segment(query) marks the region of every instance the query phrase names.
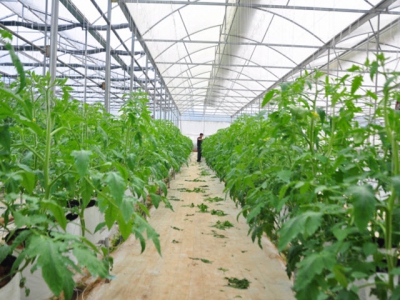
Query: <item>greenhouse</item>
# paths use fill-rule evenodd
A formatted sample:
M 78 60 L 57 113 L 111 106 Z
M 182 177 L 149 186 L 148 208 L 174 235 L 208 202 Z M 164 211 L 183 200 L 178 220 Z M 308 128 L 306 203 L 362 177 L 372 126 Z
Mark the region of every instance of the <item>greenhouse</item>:
M 0 0 L 0 299 L 68 299 L 166 299 L 354 300 L 395 300 L 400 298 L 400 0 L 253 0 L 249 1 L 217 0 Z

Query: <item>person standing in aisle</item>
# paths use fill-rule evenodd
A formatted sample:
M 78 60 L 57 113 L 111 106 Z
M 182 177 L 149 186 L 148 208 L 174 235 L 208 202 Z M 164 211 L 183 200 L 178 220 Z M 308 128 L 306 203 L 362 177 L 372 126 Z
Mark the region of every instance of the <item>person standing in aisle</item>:
M 203 133 L 200 133 L 200 135 L 197 139 L 197 151 L 198 155 L 197 162 L 201 162 L 201 150 L 202 152 L 201 146 L 203 138 Z

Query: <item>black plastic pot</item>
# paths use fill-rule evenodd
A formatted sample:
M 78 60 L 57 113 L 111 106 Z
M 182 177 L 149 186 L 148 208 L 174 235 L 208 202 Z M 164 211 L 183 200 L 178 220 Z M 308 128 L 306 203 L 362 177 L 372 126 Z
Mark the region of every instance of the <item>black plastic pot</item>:
M 67 200 L 67 207 L 70 208 L 76 207 L 80 206 L 80 202 L 78 200 L 72 199 L 71 200 Z
M 13 299 L 19 300 L 21 296 L 21 289 L 19 285 L 20 283 L 20 277 L 19 273 L 14 274 L 13 277 L 9 276 L 13 265 L 16 260 L 16 257 L 12 255 L 8 255 L 0 264 L 0 299 L 14 300 Z
M 77 214 L 69 213 L 66 215 L 66 219 L 69 221 L 73 221 L 75 220 L 80 216 Z
M 5 236 L 5 240 L 8 245 L 11 245 L 16 237 L 22 232 L 29 230 L 29 228 L 19 228 L 15 230 L 11 232 L 10 232 Z M 16 247 L 18 248 L 23 247 L 21 248 L 25 247 L 25 241 L 18 246 Z
M 0 289 L 5 286 L 11 281 L 13 277 L 8 277 L 9 273 L 10 274 L 12 266 L 16 260 L 16 257 L 12 255 L 8 255 L 0 264 Z
M 80 207 L 82 203 L 82 199 L 79 200 L 79 201 L 75 199 L 72 199 L 67 201 L 67 207 L 70 208 L 76 207 Z M 96 205 L 97 201 L 98 200 L 92 199 L 91 199 L 88 204 L 87 207 L 91 207 L 95 205 Z

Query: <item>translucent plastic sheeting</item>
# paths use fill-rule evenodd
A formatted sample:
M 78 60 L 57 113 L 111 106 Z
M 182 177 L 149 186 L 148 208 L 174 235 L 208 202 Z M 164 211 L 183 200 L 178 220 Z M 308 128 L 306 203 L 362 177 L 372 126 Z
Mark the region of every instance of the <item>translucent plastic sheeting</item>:
M 129 11 L 150 51 L 179 107 L 193 115 L 206 112 L 213 114 L 221 113 L 233 116 L 240 112 L 256 98 L 261 96 L 270 88 L 283 81 L 292 80 L 304 70 L 311 72 L 317 67 L 333 76 L 339 76 L 353 64 L 360 64 L 377 49 L 375 36 L 382 33 L 382 42 L 387 34 L 386 43 L 379 49 L 396 52 L 398 36 L 399 1 L 330 0 L 326 1 L 285 0 L 267 1 L 241 1 L 239 5 L 231 1 L 199 1 L 189 3 L 181 1 L 126 1 Z M 398 14 L 376 14 L 385 9 Z M 326 99 L 321 99 L 320 106 L 325 105 Z
M 129 24 L 112 30 L 110 35 L 111 59 L 111 105 L 116 111 L 123 102 L 122 95 L 129 90 L 131 76 L 135 77 L 134 88 L 141 87 L 150 93 L 150 108 L 175 110 L 167 100 L 171 99 L 186 119 L 212 116 L 228 119 L 242 113 L 257 113 L 260 109 L 260 100 L 269 89 L 278 87 L 280 83 L 293 80 L 301 74 L 319 69 L 333 78 L 343 76 L 348 68 L 355 64 L 363 64 L 367 57 L 372 59 L 377 51 L 383 52 L 388 59 L 387 67 L 399 71 L 400 31 L 400 0 L 249 0 L 240 1 L 228 0 L 203 0 L 190 2 L 178 0 L 120 0 L 112 5 L 111 26 Z M 107 26 L 107 18 L 108 0 L 60 0 L 59 25 L 79 24 L 71 29 L 59 31 L 57 76 L 70 78 L 67 83 L 75 88 L 74 97 L 82 101 L 84 88 L 88 91 L 87 100 L 99 102 L 104 95 L 101 85 L 105 80 L 105 56 L 106 30 L 96 29 L 86 30 L 86 26 Z M 48 69 L 48 58 L 44 58 L 44 45 L 49 45 L 50 32 L 21 26 L 6 26 L 16 34 L 12 45 L 20 47 L 33 47 L 17 50 L 26 69 L 40 73 Z M 16 21 L 34 24 L 51 24 L 51 0 L 9 0 L 0 2 L 0 22 Z M 4 81 L 9 82 L 17 75 L 5 50 L 0 48 L 0 70 Z M 364 81 L 366 87 L 380 91 L 384 80 L 372 82 L 365 76 Z M 135 57 L 134 71 L 130 70 L 132 37 L 133 32 L 137 34 L 134 44 Z M 318 99 L 318 106 L 329 108 L 328 99 Z M 89 53 L 85 55 L 86 38 Z M 371 111 L 367 106 L 363 114 L 367 114 Z
M 83 100 L 85 85 L 85 72 L 87 75 L 87 102 L 91 102 L 91 94 L 104 98 L 104 92 L 100 85 L 105 81 L 105 57 L 106 21 L 102 14 L 107 12 L 107 1 L 81 1 L 61 0 L 59 7 L 59 35 L 57 41 L 58 56 L 57 77 L 69 77 L 67 84 L 72 86 L 76 91 L 72 93 L 75 98 Z M 12 43 L 24 65 L 25 70 L 35 72 L 39 74 L 49 70 L 49 62 L 48 57 L 44 57 L 45 44 L 50 45 L 51 0 L 45 1 L 9 0 L 0 2 L 0 22 L 15 35 Z M 144 80 L 140 79 L 145 71 L 145 61 L 134 64 L 134 68 L 142 71 L 136 72 L 128 72 L 131 62 L 130 54 L 132 33 L 122 12 L 118 5 L 114 4 L 112 14 L 115 21 L 111 23 L 120 27 L 116 30 L 119 37 L 111 31 L 111 51 L 123 51 L 111 57 L 111 97 L 118 100 L 117 111 L 122 102 L 122 95 L 129 91 L 129 81 L 132 73 L 135 77 L 134 89 L 143 84 Z M 11 60 L 6 49 L 0 49 L 0 73 L 4 82 L 12 82 L 17 75 L 16 70 L 11 65 Z M 140 43 L 135 42 L 135 58 L 138 62 L 144 53 Z M 100 42 L 93 33 L 95 30 L 86 31 L 86 26 L 97 26 L 96 34 L 103 39 L 104 43 Z M 68 31 L 60 26 L 73 25 Z M 45 22 L 49 28 L 43 31 Z M 82 15 L 85 20 L 79 19 L 77 15 Z M 19 23 L 10 25 L 11 20 Z M 154 77 L 154 73 L 149 72 L 149 76 Z M 84 55 L 87 48 L 88 55 Z

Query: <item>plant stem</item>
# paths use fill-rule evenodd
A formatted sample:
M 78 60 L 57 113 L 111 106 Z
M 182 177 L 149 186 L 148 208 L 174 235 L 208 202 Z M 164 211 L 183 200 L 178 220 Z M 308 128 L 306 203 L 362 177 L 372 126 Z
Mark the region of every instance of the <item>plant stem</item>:
M 391 194 L 388 200 L 387 207 L 386 218 L 385 216 L 386 234 L 385 239 L 386 255 L 388 266 L 388 270 L 389 278 L 388 282 L 389 288 L 392 292 L 394 289 L 394 276 L 390 272 L 394 269 L 395 263 L 395 258 L 392 254 L 393 215 L 394 204 L 396 197 L 395 189 L 392 183 L 391 188 Z M 393 133 L 392 127 L 390 123 L 389 116 L 388 108 L 389 92 L 388 88 L 384 93 L 384 97 L 383 101 L 384 107 L 384 113 L 385 127 L 388 138 L 391 143 L 392 176 L 396 176 L 399 174 L 398 157 L 398 147 L 395 135 Z
M 49 94 L 51 89 L 47 89 L 45 94 L 46 96 L 45 100 L 46 104 L 47 115 L 46 126 L 46 142 L 45 147 L 44 168 L 44 181 L 45 195 L 45 199 L 49 199 L 50 197 L 50 166 L 51 146 L 51 142 L 52 138 L 51 134 L 52 130 L 51 109 L 51 98 Z

